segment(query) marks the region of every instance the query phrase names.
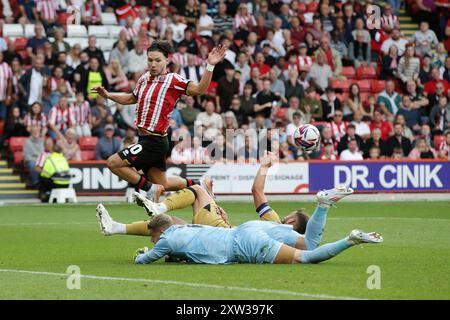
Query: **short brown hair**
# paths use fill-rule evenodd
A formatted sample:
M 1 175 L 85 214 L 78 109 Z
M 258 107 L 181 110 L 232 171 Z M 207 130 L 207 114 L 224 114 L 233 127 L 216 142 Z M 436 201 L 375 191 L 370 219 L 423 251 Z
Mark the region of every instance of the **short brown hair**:
M 309 216 L 306 213 L 304 208 L 300 208 L 290 213 L 289 215 L 295 215 L 297 219 L 295 224 L 293 224 L 293 230 L 303 235 L 306 231 L 306 227 L 309 220 Z
M 173 52 L 173 48 L 171 44 L 168 41 L 164 40 L 156 40 L 158 41 L 153 41 L 149 48 L 147 49 L 147 53 L 154 51 L 158 51 L 162 53 L 167 59 L 169 56 L 169 54 Z
M 151 219 L 148 224 L 148 229 L 152 231 L 158 231 L 161 229 L 166 229 L 170 227 L 173 223 L 173 222 L 170 216 L 165 214 L 158 214 Z

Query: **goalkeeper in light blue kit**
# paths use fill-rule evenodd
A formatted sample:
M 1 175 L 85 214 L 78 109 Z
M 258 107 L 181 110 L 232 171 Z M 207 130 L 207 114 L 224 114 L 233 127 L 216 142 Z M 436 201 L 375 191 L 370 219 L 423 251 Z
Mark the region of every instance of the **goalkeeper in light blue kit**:
M 295 263 L 318 263 L 329 259 L 352 246 L 362 243 L 379 243 L 383 241 L 382 237 L 375 232 L 365 233 L 359 230 L 353 230 L 348 237 L 338 241 L 319 246 L 322 236 L 328 208 L 344 197 L 352 193 L 351 189 L 343 191 L 337 188 L 318 192 L 318 205 L 313 215 L 309 220 L 306 227 L 305 235 L 300 234 L 293 230 L 292 225 L 266 221 L 253 221 L 245 223 L 236 228 L 224 228 L 201 225 L 175 225 L 171 217 L 161 213 L 154 216 L 148 224 L 148 231 L 155 245 L 149 252 L 147 248 L 137 250 L 135 257 L 135 263 L 140 264 L 152 263 L 167 255 L 193 263 L 218 264 L 241 263 L 274 263 L 278 264 Z M 261 218 L 273 219 L 272 214 L 278 217 L 268 204 L 262 188 L 258 187 L 259 192 L 254 192 L 255 205 Z M 266 165 L 261 167 L 258 177 L 255 181 L 255 185 L 263 186 L 268 169 L 271 165 L 271 161 Z

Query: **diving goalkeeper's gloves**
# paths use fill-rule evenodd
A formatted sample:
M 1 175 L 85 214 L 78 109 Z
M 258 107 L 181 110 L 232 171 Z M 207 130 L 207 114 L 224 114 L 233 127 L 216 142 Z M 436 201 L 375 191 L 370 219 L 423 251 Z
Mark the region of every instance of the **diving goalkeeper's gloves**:
M 145 247 L 137 249 L 135 253 L 134 258 L 133 260 L 136 261 L 136 258 L 140 255 L 147 253 L 149 251 L 148 247 Z

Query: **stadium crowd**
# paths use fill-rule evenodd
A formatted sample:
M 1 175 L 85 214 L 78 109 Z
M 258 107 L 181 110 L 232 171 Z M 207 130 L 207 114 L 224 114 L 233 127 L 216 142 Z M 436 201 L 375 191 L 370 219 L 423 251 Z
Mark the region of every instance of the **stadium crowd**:
M 205 67 L 208 52 L 219 43 L 228 46 L 225 61 L 216 66 L 208 93 L 198 98 L 183 96 L 172 115 L 170 128 L 171 148 L 168 161 L 189 162 L 193 161 L 208 162 L 232 154 L 232 160 L 257 160 L 259 156 L 257 139 L 250 135 L 242 135 L 229 142 L 225 130 L 267 129 L 270 148 L 278 152 L 282 160 L 313 159 L 335 160 L 429 158 L 450 159 L 450 0 L 415 0 L 409 1 L 391 0 L 383 5 L 379 27 L 370 25 L 365 9 L 376 1 L 335 0 L 267 0 L 245 1 L 228 0 L 182 1 L 154 0 L 14 0 L 0 2 L 0 20 L 3 31 L 8 24 L 34 24 L 34 35 L 27 39 L 0 37 L 0 117 L 3 134 L 0 142 L 6 151 L 11 137 L 31 136 L 24 147 L 24 166 L 32 172 L 57 142 L 68 160 L 104 160 L 122 148 L 137 142 L 134 120 L 135 107 L 114 104 L 91 92 L 91 88 L 101 85 L 111 91 L 130 92 L 147 67 L 146 50 L 154 39 L 166 39 L 174 46 L 169 69 L 188 79 L 199 80 Z M 81 43 L 70 44 L 66 35 L 70 17 L 67 8 L 78 8 L 81 26 L 102 26 L 102 13 L 114 13 L 121 28 L 111 51 L 102 51 L 99 45 L 100 38 L 93 34 L 88 37 L 86 47 Z M 322 131 L 321 149 L 309 155 L 294 146 L 292 137 L 296 127 L 306 123 L 313 123 Z M 402 4 L 418 24 L 418 31 L 409 39 L 401 33 L 398 15 Z M 88 136 L 98 137 L 95 152 L 83 153 L 77 141 Z

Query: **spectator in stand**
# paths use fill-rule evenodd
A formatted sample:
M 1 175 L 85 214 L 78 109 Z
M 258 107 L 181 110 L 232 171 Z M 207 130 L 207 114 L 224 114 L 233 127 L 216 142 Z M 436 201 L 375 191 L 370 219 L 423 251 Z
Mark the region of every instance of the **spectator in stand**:
M 234 66 L 235 70 L 241 72 L 241 85 L 244 85 L 249 79 L 250 81 L 250 72 L 251 70 L 248 61 L 249 60 L 247 54 L 244 52 L 239 52 L 237 60 L 234 64 Z
M 229 30 L 233 28 L 233 21 L 232 17 L 227 14 L 227 6 L 224 2 L 220 2 L 218 5 L 218 11 L 216 15 L 214 16 L 213 20 L 216 31 L 217 30 L 222 34 L 227 30 Z
M 50 111 L 49 115 L 48 124 L 49 129 L 48 134 L 55 140 L 62 137 L 66 130 L 74 125 L 74 122 L 72 118 L 67 100 L 67 97 L 60 97 L 58 105 L 54 106 Z
M 188 63 L 186 67 L 185 67 L 180 70 L 180 74 L 183 78 L 188 79 L 191 81 L 199 82 L 204 71 L 204 67 L 197 65 L 197 57 L 192 54 L 187 54 L 187 61 Z
M 254 106 L 256 103 L 256 99 L 253 97 L 252 92 L 252 85 L 248 83 L 244 86 L 243 96 L 239 96 L 240 104 L 240 108 L 249 120 L 254 116 Z M 257 70 L 259 69 L 254 69 Z
M 244 138 L 244 146 L 241 148 L 237 150 L 237 159 L 238 163 L 243 163 L 245 162 L 254 164 L 259 159 L 259 155 L 258 150 L 257 151 L 255 140 L 256 142 L 256 136 L 255 138 L 250 134 L 246 134 Z
M 196 21 L 199 17 L 199 6 L 196 0 L 186 0 L 186 5 L 181 8 L 180 9 L 180 14 L 185 17 L 186 23 L 189 25 L 195 25 Z
M 239 95 L 239 81 L 234 78 L 235 72 L 234 67 L 230 64 L 225 64 L 224 68 L 225 70 L 225 76 L 219 79 L 217 88 L 216 93 L 216 104 L 218 107 L 218 112 L 225 112 L 229 110 L 231 105 L 231 101 L 233 97 Z
M 67 53 L 65 52 L 59 52 L 56 57 L 55 67 L 60 67 L 63 71 L 63 78 L 68 81 L 71 86 L 73 82 L 73 79 L 74 69 L 70 66 L 67 63 Z M 69 89 L 72 90 L 72 88 Z
M 200 111 L 199 109 L 195 107 L 195 101 L 193 97 L 191 96 L 185 96 L 185 107 L 180 110 L 180 112 L 182 119 L 183 123 L 187 126 L 191 135 L 193 135 L 194 128 L 194 124 Z
M 205 3 L 201 3 L 200 6 L 200 12 L 196 28 L 199 35 L 199 36 L 204 37 L 207 39 L 212 37 L 212 30 L 214 30 L 215 26 L 214 27 L 214 22 L 211 16 L 207 14 L 207 4 Z
M 115 127 L 111 124 L 107 124 L 104 128 L 104 136 L 101 138 L 96 146 L 95 153 L 95 160 L 106 160 L 113 154 L 119 151 L 121 143 L 118 139 L 114 137 Z
M 37 102 L 36 102 L 31 105 L 30 110 L 25 116 L 24 120 L 24 124 L 26 128 L 27 132 L 31 133 L 33 127 L 38 127 L 39 131 L 42 135 L 42 137 L 45 137 L 47 132 L 47 126 L 48 122 L 47 116 L 42 112 L 43 108 L 41 103 Z
M 111 63 L 111 61 L 116 59 L 120 61 L 120 65 L 124 73 L 127 74 L 129 70 L 128 71 L 130 60 L 130 54 L 127 47 L 125 42 L 121 40 L 120 39 L 117 43 L 116 47 L 112 50 L 110 56 L 109 63 Z
M 304 114 L 308 123 L 311 121 L 318 121 L 322 120 L 323 116 L 323 111 L 321 101 L 317 97 L 317 90 L 312 86 L 306 89 L 306 97 L 301 101 L 300 105 L 300 109 Z
M 404 136 L 403 127 L 400 123 L 396 123 L 394 126 L 394 135 L 390 137 L 387 141 L 388 149 L 388 156 L 392 156 L 395 147 L 396 148 L 402 148 L 403 152 L 404 156 L 405 155 L 409 154 L 412 148 L 410 140 Z
M 191 150 L 190 145 L 191 140 L 190 137 L 180 137 L 178 142 L 172 150 L 171 153 L 170 158 L 173 164 L 184 164 L 191 163 L 192 159 L 192 154 Z
M 95 105 L 91 109 L 90 124 L 92 135 L 100 138 L 104 136 L 104 131 L 107 124 L 113 124 L 113 117 L 110 109 L 106 106 L 106 102 L 104 98 L 98 95 L 95 101 Z
M 36 172 L 35 167 L 36 162 L 39 156 L 44 150 L 44 142 L 42 138 L 41 133 L 40 127 L 36 126 L 32 126 L 30 130 L 31 134 L 30 139 L 28 139 L 24 146 L 23 150 L 24 160 L 24 166 L 29 170 L 30 174 L 31 181 L 31 185 L 36 186 L 39 180 L 39 174 Z
M 400 105 L 401 101 L 401 97 L 399 93 L 395 92 L 395 84 L 393 80 L 386 80 L 385 90 L 380 93 L 377 100 L 377 103 L 389 121 L 393 121 L 394 115 L 398 112 Z
M 331 39 L 330 34 L 328 31 L 324 30 L 322 23 L 322 22 L 319 16 L 316 16 L 313 20 L 313 22 L 312 27 L 308 29 L 308 32 L 313 36 L 313 40 L 318 41 L 320 42 L 321 40 L 326 39 L 330 40 Z
M 251 15 L 247 7 L 247 4 L 243 3 L 241 3 L 238 8 L 238 10 L 233 20 L 234 29 L 236 30 L 236 38 L 239 39 L 246 39 L 252 27 L 256 26 L 256 21 L 253 15 Z
M 420 133 L 418 137 L 425 139 L 428 145 L 433 146 L 434 146 L 434 143 L 432 134 L 430 126 L 427 124 L 423 124 L 421 128 Z
M 338 110 L 336 110 L 333 119 L 330 123 L 330 127 L 333 139 L 338 143 L 341 139 L 346 133 L 347 128 L 348 124 L 347 122 L 343 121 L 343 115 L 342 111 Z
M 333 144 L 329 143 L 325 143 L 321 149 L 321 153 L 319 157 L 321 161 L 322 160 L 337 160 L 339 159 L 337 154 L 335 153 L 334 149 Z
M 276 71 L 272 68 L 269 72 L 269 78 L 271 82 L 271 91 L 275 93 L 275 95 L 279 97 L 280 101 L 281 104 L 285 105 L 288 101 L 285 96 L 285 86 L 284 82 L 280 80 L 277 76 Z
M 129 56 L 129 61 L 128 70 L 130 74 L 131 72 L 131 78 L 136 79 L 137 79 L 146 71 L 147 67 L 147 55 L 145 51 L 141 41 L 137 41 L 134 49 L 130 51 Z
M 92 88 L 99 86 L 103 86 L 105 88 L 109 88 L 108 80 L 97 58 L 91 58 L 89 61 L 89 66 L 87 70 L 83 72 L 80 76 L 80 86 L 85 95 L 89 101 L 94 101 L 99 94 L 92 92 Z
M 80 148 L 77 142 L 77 138 L 75 130 L 72 128 L 68 128 L 70 129 L 67 129 L 64 135 L 59 137 L 60 138 L 57 143 L 57 144 L 61 149 L 64 156 L 68 161 L 81 161 L 81 159 Z
M 448 56 L 447 54 L 447 50 L 446 50 L 444 45 L 441 41 L 436 47 L 436 49 L 432 56 L 432 65 L 440 68 L 441 73 L 442 75 L 443 71 L 445 65 L 445 61 Z
M 189 55 L 187 52 L 188 45 L 186 41 L 182 41 L 178 44 L 177 48 L 177 52 L 175 52 L 172 56 L 172 60 L 175 64 L 177 70 L 178 68 L 182 69 L 188 66 L 188 59 Z
M 321 53 L 317 55 L 317 62 L 312 65 L 308 75 L 310 79 L 311 84 L 322 94 L 328 86 L 333 75 L 331 67 L 326 63 L 326 57 L 325 53 Z
M 450 162 L 450 131 L 447 131 L 445 135 L 445 141 L 442 142 L 438 147 L 438 155 L 440 159 L 449 160 Z
M 381 131 L 381 138 L 385 141 L 387 141 L 392 130 L 392 126 L 390 122 L 385 120 L 384 116 L 380 110 L 376 109 L 375 108 L 373 119 L 369 126 L 370 126 L 372 133 L 375 128 L 379 128 Z
M 39 20 L 39 18 L 36 11 L 36 4 L 35 0 L 19 0 L 19 8 L 21 17 L 19 21 L 20 23 L 27 24 L 33 23 L 37 20 Z
M 364 151 L 364 158 L 369 158 L 370 156 L 370 151 L 373 147 L 380 149 L 380 154 L 379 152 L 380 157 L 385 157 L 388 153 L 388 149 L 387 144 L 381 137 L 381 131 L 379 128 L 375 128 L 372 132 L 371 137 L 366 141 Z
M 376 107 L 377 109 L 377 104 L 376 99 L 374 95 L 369 95 L 366 102 L 362 104 L 364 105 L 363 106 L 360 110 L 363 116 L 363 121 L 371 121 L 373 117 L 373 113 L 375 109 Z
M 88 47 L 82 51 L 87 53 L 89 57 L 89 59 L 96 58 L 102 67 L 106 64 L 103 51 L 97 47 L 96 35 L 92 35 L 88 37 Z
M 256 96 L 256 103 L 254 106 L 254 112 L 257 113 L 261 112 L 264 116 L 266 120 L 265 121 L 265 127 L 271 127 L 272 125 L 271 117 L 273 109 L 277 107 L 278 101 L 281 99 L 273 93 L 270 89 L 271 87 L 271 83 L 269 79 L 265 79 L 263 82 L 263 89 Z
M 343 109 L 344 119 L 346 121 L 350 121 L 353 119 L 353 115 L 356 110 L 360 110 L 363 108 L 360 93 L 360 88 L 358 84 L 354 83 L 352 85 L 351 83 L 349 90 L 349 94 L 345 101 Z
M 340 54 L 335 50 L 330 47 L 330 38 L 326 37 L 320 40 L 320 46 L 315 53 L 316 60 L 320 54 L 324 54 L 325 59 L 327 63 L 331 69 L 333 78 L 346 78 L 342 76 L 342 63 Z
M 412 41 L 416 47 L 416 54 L 421 57 L 428 53 L 432 51 L 433 47 L 436 47 L 439 42 L 436 35 L 434 31 L 429 29 L 429 23 L 426 21 L 421 21 L 420 24 L 419 30 L 415 32 L 412 37 Z
M 340 55 L 342 60 L 342 64 L 346 66 L 349 66 L 353 65 L 353 62 L 349 56 L 349 50 L 341 35 L 341 34 L 338 30 L 334 30 L 331 34 L 332 38 L 331 39 L 330 45 L 332 49 L 336 50 Z
M 383 29 L 391 30 L 395 28 L 400 28 L 400 26 L 398 16 L 398 6 L 397 10 L 393 9 L 394 5 L 386 4 L 383 9 L 383 14 L 381 18 L 381 25 Z M 401 1 L 395 0 L 389 0 L 389 2 L 399 2 Z
M 350 139 L 348 143 L 348 149 L 346 149 L 340 153 L 339 157 L 341 161 L 354 161 L 363 160 L 363 158 L 361 153 L 358 148 L 358 145 L 356 139 Z
M 445 59 L 445 63 L 443 67 L 442 69 L 441 67 L 442 73 L 442 78 L 445 80 L 449 83 L 450 83 L 450 55 Z
M 6 120 L 4 130 L 3 138 L 3 142 L 7 142 L 5 141 L 8 140 L 12 137 L 28 136 L 29 134 L 26 129 L 23 118 L 21 117 L 20 113 L 20 109 L 17 107 L 11 107 L 9 113 L 8 117 Z
M 130 89 L 127 77 L 126 76 L 121 67 L 119 60 L 115 59 L 113 59 L 108 66 L 104 68 L 105 75 L 110 86 L 113 91 L 119 91 L 128 92 Z
M 371 149 L 370 147 L 368 159 L 373 160 L 377 160 L 381 159 L 381 152 L 380 148 L 376 147 L 372 147 Z
M 394 123 L 398 123 L 402 125 L 403 131 L 404 136 L 410 140 L 411 141 L 415 140 L 414 139 L 414 135 L 413 132 L 406 124 L 406 119 L 404 115 L 399 113 L 395 116 L 394 121 Z M 419 131 L 416 133 L 420 133 L 421 127 L 420 125 L 419 127 Z
M 67 96 L 73 99 L 75 95 L 72 89 L 71 85 L 68 80 L 63 79 L 64 73 L 62 68 L 58 66 L 54 67 L 52 72 L 52 76 L 47 82 L 46 88 L 49 95 L 47 99 L 50 103 L 53 106 L 57 104 L 60 97 L 64 92 Z
M 125 137 L 122 139 L 119 150 L 121 150 L 129 147 L 130 146 L 136 144 L 139 140 L 137 135 L 136 137 L 136 130 L 132 127 L 128 127 L 125 133 Z
M 364 149 L 364 142 L 362 138 L 358 135 L 356 133 L 356 128 L 354 124 L 350 123 L 347 127 L 347 129 L 346 133 L 341 139 L 339 142 L 338 146 L 338 150 L 339 154 L 348 148 L 348 145 L 351 140 L 356 140 L 358 147 L 359 151 Z
M 307 121 L 307 120 L 304 114 L 300 109 L 300 101 L 298 97 L 296 96 L 292 96 L 289 100 L 289 107 L 285 114 L 285 119 L 290 122 L 294 121 L 293 120 L 293 115 L 298 112 L 301 116 L 301 123 L 306 125 Z
M 69 53 L 66 61 L 67 65 L 71 67 L 75 70 L 81 63 L 81 58 L 80 60 L 81 52 L 81 48 L 80 44 L 73 44 L 75 45 L 68 51 Z
M 355 111 L 353 119 L 354 120 L 350 123 L 355 126 L 356 134 L 362 138 L 364 142 L 365 141 L 370 137 L 371 132 L 370 128 L 366 122 L 362 121 L 363 117 L 363 112 L 359 109 Z
M 313 64 L 313 60 L 312 59 L 307 53 L 307 48 L 308 50 L 306 43 L 301 43 L 299 46 L 298 53 L 297 62 L 296 60 L 298 71 L 300 72 L 304 70 L 308 72 Z
M 258 68 L 259 70 L 259 76 L 262 78 L 268 76 L 268 74 L 270 70 L 270 66 L 269 65 L 265 63 L 265 58 L 262 52 L 257 52 L 255 58 L 255 63 L 251 64 L 250 67 L 253 71 L 254 68 Z
M 431 55 L 427 54 L 423 57 L 422 61 L 422 65 L 419 74 L 420 83 L 419 86 L 423 87 L 424 85 L 425 84 L 432 79 L 431 75 L 432 59 Z
M 400 60 L 400 56 L 398 54 L 398 49 L 396 45 L 390 45 L 388 54 L 383 57 L 382 60 L 382 71 L 380 75 L 380 79 L 385 80 L 389 79 L 393 79 L 397 76 L 397 72 L 398 66 Z
M 288 78 L 285 82 L 285 96 L 288 100 L 293 96 L 295 96 L 299 98 L 299 99 L 303 99 L 305 95 L 304 88 L 300 82 L 299 81 L 299 74 L 297 70 L 298 69 L 290 69 L 288 73 Z
M 412 160 L 425 159 L 432 159 L 437 158 L 437 153 L 435 149 L 431 148 L 425 139 L 420 138 L 416 140 L 415 146 L 408 154 L 408 158 Z
M 218 134 L 223 127 L 223 122 L 222 118 L 219 114 L 215 112 L 216 107 L 213 101 L 206 101 L 205 111 L 198 114 L 195 125 L 199 125 L 203 127 L 203 131 L 204 139 L 208 141 L 213 141 L 214 136 Z
M 238 97 L 234 97 L 231 102 L 231 106 L 230 110 L 233 114 L 236 120 L 238 125 L 237 127 L 242 127 L 243 123 L 244 124 L 248 125 L 248 118 L 246 114 L 241 108 L 240 100 Z
M 180 43 L 184 38 L 184 30 L 186 29 L 187 25 L 181 22 L 181 18 L 179 14 L 175 13 L 172 16 L 172 23 L 167 27 L 171 28 L 174 33 L 174 35 L 173 39 L 176 43 Z
M 342 110 L 341 102 L 340 101 L 336 96 L 334 88 L 330 87 L 328 87 L 325 92 L 321 97 L 321 101 L 323 112 L 323 119 L 328 122 L 332 120 L 337 109 L 338 110 Z
M 401 86 L 404 93 L 406 90 L 406 84 L 408 80 L 413 80 L 418 82 L 420 70 L 420 59 L 414 56 L 414 45 L 409 43 L 406 47 L 405 55 L 401 58 L 398 65 L 397 74 L 398 77 L 401 81 Z
M 82 5 L 81 6 L 80 15 L 81 13 L 81 23 L 87 26 L 92 25 L 96 25 L 101 24 L 101 13 L 102 11 L 100 5 L 93 0 L 85 0 L 84 4 Z
M 403 55 L 405 51 L 405 47 L 408 42 L 408 40 L 401 38 L 401 33 L 399 29 L 398 28 L 394 28 L 391 32 L 390 37 L 384 41 L 381 47 L 381 50 L 384 55 L 387 55 L 389 52 L 389 50 L 392 45 L 396 45 L 398 50 L 398 55 L 401 56 Z
M 425 85 L 424 89 L 424 93 L 428 96 L 435 93 L 436 91 L 436 87 L 437 83 L 442 83 L 444 87 L 444 94 L 447 94 L 450 89 L 450 84 L 445 80 L 441 79 L 439 68 L 435 67 L 432 67 L 431 72 L 431 80 L 428 81 Z
M 36 23 L 34 28 L 35 34 L 34 36 L 28 39 L 26 47 L 26 50 L 29 57 L 34 57 L 38 50 L 43 48 L 45 43 L 49 41 L 48 40 L 45 36 L 44 31 L 44 26 L 40 23 Z
M 413 105 L 413 108 L 419 109 L 421 113 L 421 116 L 426 117 L 427 117 L 429 113 L 428 109 L 429 101 L 423 94 L 421 89 L 417 87 L 417 83 L 413 80 L 409 80 L 406 84 L 406 94 L 410 99 Z
M 259 112 L 255 114 L 254 121 L 251 123 L 250 124 L 248 128 L 251 129 L 256 130 L 254 131 L 263 130 L 269 128 L 266 124 L 266 119 L 263 113 L 261 112 Z
M 70 45 L 65 41 L 64 40 L 64 29 L 60 28 L 55 28 L 53 32 L 55 40 L 52 42 L 53 52 L 57 53 L 62 52 L 70 52 Z
M 23 75 L 20 79 L 19 87 L 22 94 L 22 103 L 25 105 L 31 106 L 31 104 L 37 101 L 42 103 L 42 98 L 44 89 L 47 84 L 48 79 L 50 75 L 50 71 L 44 64 L 44 58 L 42 54 L 38 54 L 32 59 L 33 63 L 32 68 L 28 69 Z M 44 110 L 44 112 L 48 112 L 48 110 Z
M 354 41 L 350 42 L 348 50 L 350 60 L 354 61 L 354 67 L 358 69 L 361 65 L 363 66 L 367 66 L 371 63 L 372 59 L 371 54 L 371 49 L 370 42 L 365 42 L 365 36 L 363 31 L 360 30 L 356 32 Z
M 12 101 L 13 85 L 12 80 L 12 76 L 13 76 L 11 67 L 5 62 L 3 60 L 4 57 L 3 52 L 0 52 L 0 120 L 4 120 L 8 113 L 8 108 Z
M 134 20 L 133 25 L 135 29 L 139 30 L 142 28 L 146 30 L 150 29 L 149 25 L 151 20 L 149 16 L 148 7 L 146 6 L 139 6 L 138 15 Z
M 429 105 L 427 106 L 426 111 L 427 111 L 426 116 L 429 117 L 430 113 L 432 108 L 439 103 L 440 98 L 446 96 L 444 87 L 444 83 L 440 82 L 439 81 L 436 85 L 436 90 L 435 94 L 432 94 L 428 96 Z
M 69 110 L 74 123 L 73 123 L 75 131 L 78 137 L 87 136 L 91 136 L 91 130 L 89 124 L 89 120 L 91 112 L 89 102 L 85 100 L 83 91 L 76 94 L 76 101 L 70 104 Z
M 449 98 L 445 96 L 439 97 L 439 102 L 432 109 L 430 113 L 430 123 L 433 133 L 437 134 L 441 134 L 450 128 L 450 107 Z
M 402 102 L 398 111 L 397 115 L 403 115 L 405 119 L 406 123 L 406 126 L 415 133 L 418 133 L 420 130 L 421 118 L 421 114 L 419 109 L 415 108 L 413 108 L 413 104 L 411 100 L 408 95 L 404 95 L 402 98 Z

